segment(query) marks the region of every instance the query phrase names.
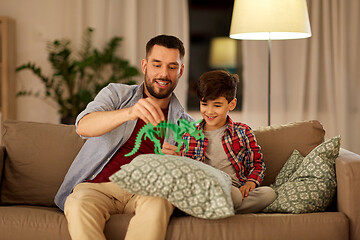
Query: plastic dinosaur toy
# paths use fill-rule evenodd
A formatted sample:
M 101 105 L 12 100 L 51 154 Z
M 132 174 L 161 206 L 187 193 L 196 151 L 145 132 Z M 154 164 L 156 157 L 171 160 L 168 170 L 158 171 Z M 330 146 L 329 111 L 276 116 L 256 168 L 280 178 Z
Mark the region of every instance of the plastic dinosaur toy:
M 189 149 L 188 142 L 183 140 L 182 137 L 184 133 L 188 133 L 192 136 L 197 140 L 205 138 L 201 130 L 198 130 L 196 126 L 201 120 L 196 122 L 190 122 L 185 119 L 179 119 L 178 122 L 180 124 L 170 123 L 165 121 L 161 122 L 156 126 L 149 123 L 143 126 L 138 133 L 135 141 L 135 145 L 131 152 L 125 155 L 125 157 L 131 156 L 137 152 L 140 148 L 142 139 L 149 138 L 154 143 L 155 147 L 155 153 L 158 154 L 164 155 L 161 150 L 161 141 L 156 137 L 162 137 L 166 129 L 170 129 L 174 132 L 173 136 L 178 145 L 176 152 L 179 152 L 183 142 L 186 146 L 185 151 L 186 153 Z

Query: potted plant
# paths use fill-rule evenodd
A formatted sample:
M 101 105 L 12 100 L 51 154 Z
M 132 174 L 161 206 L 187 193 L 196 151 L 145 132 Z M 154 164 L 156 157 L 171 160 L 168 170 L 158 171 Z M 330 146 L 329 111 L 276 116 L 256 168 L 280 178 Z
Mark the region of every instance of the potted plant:
M 21 71 L 27 69 L 40 78 L 45 87 L 45 97 L 49 97 L 56 101 L 59 107 L 59 112 L 61 116 L 61 122 L 67 124 L 73 124 L 76 117 L 96 95 L 101 89 L 110 83 L 118 82 L 128 84 L 135 84 L 133 77 L 139 75 L 138 69 L 130 65 L 128 61 L 117 56 L 116 52 L 122 40 L 120 37 L 113 37 L 105 46 L 101 51 L 92 46 L 92 37 L 93 29 L 89 27 L 85 33 L 84 42 L 81 51 L 76 55 L 70 47 L 70 40 L 62 39 L 47 43 L 48 59 L 51 64 L 53 71 L 52 76 L 45 76 L 39 66 L 31 62 L 22 65 L 16 68 L 16 71 Z M 26 90 L 22 90 L 16 95 L 21 96 L 34 96 L 39 97 L 41 94 Z

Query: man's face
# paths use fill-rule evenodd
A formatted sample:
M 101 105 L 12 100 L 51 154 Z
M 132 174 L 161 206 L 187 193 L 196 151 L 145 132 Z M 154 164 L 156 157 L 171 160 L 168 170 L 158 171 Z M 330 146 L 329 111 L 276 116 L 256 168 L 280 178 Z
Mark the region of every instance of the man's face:
M 169 98 L 176 87 L 180 78 L 182 75 L 184 66 L 183 66 L 179 51 L 178 49 L 172 49 L 168 48 L 158 45 L 154 45 L 154 46 L 147 56 L 147 59 L 143 59 L 142 64 L 142 70 L 145 75 L 145 93 L 159 99 Z

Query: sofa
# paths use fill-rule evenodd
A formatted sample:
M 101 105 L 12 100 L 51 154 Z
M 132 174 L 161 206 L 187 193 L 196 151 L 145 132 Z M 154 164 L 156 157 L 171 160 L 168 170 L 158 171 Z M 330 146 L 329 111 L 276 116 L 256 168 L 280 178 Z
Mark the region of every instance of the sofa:
M 2 128 L 2 140 L 0 150 L 0 240 L 24 240 L 28 239 L 65 240 L 70 238 L 67 228 L 67 221 L 62 211 L 57 208 L 53 201 L 55 195 L 71 163 L 85 141 L 76 134 L 74 126 L 68 125 L 15 121 L 4 121 Z M 337 192 L 331 204 L 325 211 L 319 212 L 295 214 L 283 213 L 268 213 L 238 214 L 225 218 L 213 220 L 197 218 L 175 211 L 169 223 L 166 239 L 170 240 L 213 239 L 220 240 L 245 239 L 250 240 L 267 239 L 318 240 L 322 239 L 331 240 L 360 239 L 360 206 L 357 202 L 360 198 L 360 156 L 341 147 L 339 155 L 335 161 L 337 184 Z M 325 140 L 325 131 L 322 124 L 315 120 L 254 129 L 255 135 L 262 150 L 267 168 L 263 184 L 268 185 L 274 182 L 277 175 L 295 148 L 304 156 Z M 132 214 L 117 214 L 111 216 L 104 230 L 107 239 L 123 239 Z

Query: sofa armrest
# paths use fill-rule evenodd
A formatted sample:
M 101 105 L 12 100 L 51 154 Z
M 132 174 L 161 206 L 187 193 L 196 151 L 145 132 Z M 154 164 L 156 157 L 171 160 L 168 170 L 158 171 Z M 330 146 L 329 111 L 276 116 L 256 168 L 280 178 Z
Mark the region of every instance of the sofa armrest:
M 337 203 L 338 211 L 342 212 L 346 214 L 350 221 L 350 233 L 351 239 L 355 239 L 356 236 L 360 236 L 360 206 L 359 202 L 360 196 L 360 155 L 354 153 L 350 151 L 344 149 L 340 149 L 340 153 L 338 157 L 335 162 L 336 166 L 337 182 Z
M 0 187 L 1 185 L 2 177 L 4 166 L 6 151 L 6 150 L 5 146 L 0 145 Z

